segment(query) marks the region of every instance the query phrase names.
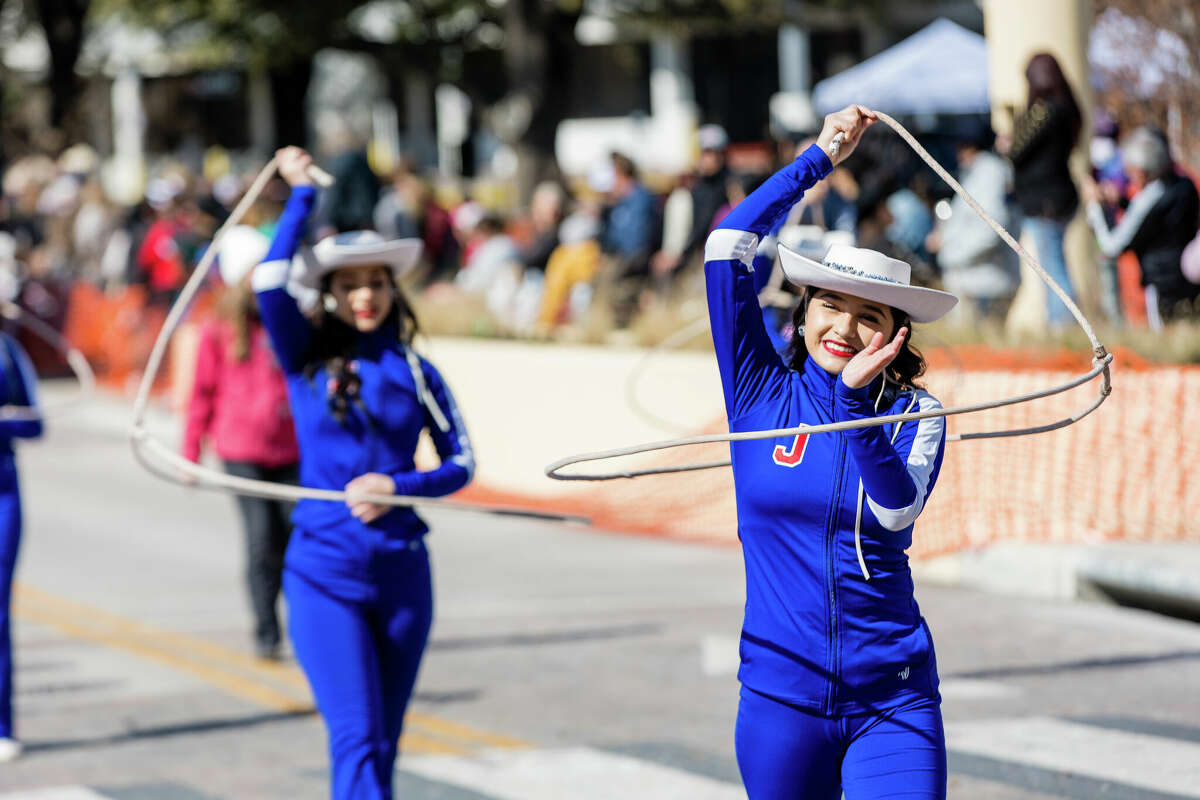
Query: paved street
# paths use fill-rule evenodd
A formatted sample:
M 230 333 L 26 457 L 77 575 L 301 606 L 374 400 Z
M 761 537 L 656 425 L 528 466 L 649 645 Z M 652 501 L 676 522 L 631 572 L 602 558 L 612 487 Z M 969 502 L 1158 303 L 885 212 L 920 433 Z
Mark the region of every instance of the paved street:
M 254 798 L 322 798 L 326 792 L 325 741 L 302 676 L 290 660 L 277 666 L 253 660 L 241 568 L 240 535 L 231 498 L 163 484 L 135 467 L 120 427 L 83 415 L 54 421 L 47 440 L 21 450 L 27 522 L 16 591 L 17 724 L 28 749 L 23 759 L 0 767 L 0 799 L 44 800 Z M 397 796 L 414 800 L 509 800 L 641 798 L 720 800 L 742 797 L 732 750 L 742 577 L 738 550 L 633 537 L 542 521 L 467 513 L 432 513 L 437 619 L 408 724 L 396 782 Z M 1138 611 L 1007 597 L 925 586 L 917 594 L 937 641 L 951 757 L 951 798 L 1200 798 L 1200 626 Z

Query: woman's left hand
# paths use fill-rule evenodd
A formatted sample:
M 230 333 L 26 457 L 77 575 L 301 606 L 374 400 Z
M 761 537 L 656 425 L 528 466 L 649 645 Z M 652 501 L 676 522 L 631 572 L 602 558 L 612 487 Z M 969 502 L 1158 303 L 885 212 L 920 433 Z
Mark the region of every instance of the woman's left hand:
M 380 473 L 367 473 L 352 480 L 344 487 L 348 497 L 346 503 L 354 517 L 367 525 L 391 510 L 394 506 L 372 503 L 358 499 L 366 495 L 391 495 L 395 493 L 395 482 L 390 476 Z
M 856 389 L 869 385 L 900 353 L 909 332 L 908 327 L 901 327 L 891 342 L 884 346 L 883 334 L 877 331 L 867 347 L 855 354 L 841 371 L 841 380 L 848 388 Z
M 822 130 L 818 136 L 816 143 L 829 156 L 831 163 L 835 166 L 849 157 L 858 144 L 865 130 L 877 121 L 875 112 L 863 106 L 856 104 L 825 116 Z M 844 137 L 836 154 L 832 153 L 832 141 L 839 133 Z

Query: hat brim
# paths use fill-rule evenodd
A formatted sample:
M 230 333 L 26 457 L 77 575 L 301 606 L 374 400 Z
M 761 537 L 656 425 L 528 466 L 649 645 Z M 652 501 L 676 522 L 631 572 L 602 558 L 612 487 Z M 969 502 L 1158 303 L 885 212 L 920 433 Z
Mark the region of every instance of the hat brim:
M 958 298 L 950 293 L 924 287 L 908 285 L 840 271 L 803 256 L 781 244 L 778 249 L 784 275 L 789 282 L 799 287 L 814 287 L 882 303 L 905 312 L 915 322 L 931 322 L 941 318 L 957 304 Z
M 320 288 L 321 279 L 327 274 L 343 267 L 374 265 L 389 266 L 397 278 L 403 277 L 418 263 L 423 247 L 422 240 L 413 238 L 396 240 L 364 245 L 345 245 L 337 247 L 333 253 L 319 259 L 311 248 L 305 246 L 297 253 L 297 277 L 300 283 L 311 288 Z

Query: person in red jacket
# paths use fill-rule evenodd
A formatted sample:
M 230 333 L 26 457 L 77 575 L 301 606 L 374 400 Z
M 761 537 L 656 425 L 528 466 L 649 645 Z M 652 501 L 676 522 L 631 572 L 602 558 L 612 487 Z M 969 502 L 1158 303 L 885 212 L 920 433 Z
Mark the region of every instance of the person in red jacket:
M 166 178 L 152 180 L 147 188 L 147 201 L 154 210 L 155 218 L 136 251 L 136 264 L 149 292 L 149 303 L 167 308 L 187 278 L 187 263 L 179 241 L 186 233 L 188 228 L 178 196 L 184 189 L 181 181 Z
M 228 287 L 219 305 L 219 313 L 202 331 L 184 438 L 184 457 L 199 463 L 203 441 L 207 438 L 231 475 L 275 482 L 297 483 L 299 453 L 284 379 L 259 320 L 254 293 L 249 285 L 250 270 L 266 253 L 270 241 L 255 229 L 239 225 L 225 234 L 218 255 L 221 276 Z M 239 495 L 237 499 L 245 528 L 247 552 L 247 578 L 255 621 L 256 652 L 260 658 L 278 659 L 281 637 L 276 607 L 281 585 L 283 559 L 290 533 L 290 505 L 281 501 Z

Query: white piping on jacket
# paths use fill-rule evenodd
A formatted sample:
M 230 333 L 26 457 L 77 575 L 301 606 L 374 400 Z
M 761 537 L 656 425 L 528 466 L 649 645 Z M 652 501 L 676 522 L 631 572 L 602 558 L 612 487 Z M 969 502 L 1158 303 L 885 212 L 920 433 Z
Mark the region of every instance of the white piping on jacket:
M 444 433 L 450 431 L 450 424 L 428 387 L 424 377 L 419 358 L 410 346 L 405 346 L 405 355 L 413 376 L 419 400 L 429 412 L 440 430 Z
M 861 542 L 861 525 L 863 502 L 865 493 L 862 479 L 860 474 L 856 507 L 855 538 L 855 544 L 857 559 L 865 580 L 869 581 L 871 577 L 864 558 Z M 878 414 L 879 406 L 887 382 L 886 376 L 879 394 L 876 399 L 874 411 Z M 895 425 L 891 439 L 892 444 L 894 444 L 903 423 L 899 423 Z M 906 408 L 904 413 L 908 413 L 917 401 L 917 396 L 914 391 L 912 399 Z

